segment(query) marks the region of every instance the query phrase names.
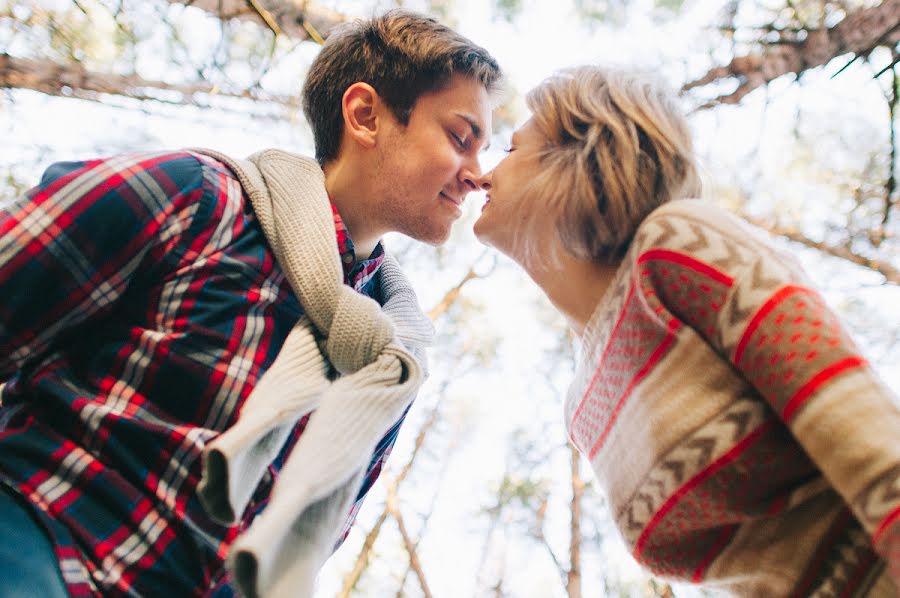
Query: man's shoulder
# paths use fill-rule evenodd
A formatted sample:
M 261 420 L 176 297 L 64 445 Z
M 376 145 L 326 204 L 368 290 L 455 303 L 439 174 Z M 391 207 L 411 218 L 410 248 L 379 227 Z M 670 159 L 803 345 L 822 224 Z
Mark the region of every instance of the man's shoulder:
M 196 171 L 202 166 L 197 157 L 186 151 L 163 150 L 159 151 L 132 152 L 75 160 L 60 161 L 53 163 L 46 168 L 41 179 L 41 185 L 45 186 L 64 178 L 87 177 L 98 182 L 113 178 L 129 180 L 135 177 L 172 178 L 173 174 L 185 173 L 190 174 Z

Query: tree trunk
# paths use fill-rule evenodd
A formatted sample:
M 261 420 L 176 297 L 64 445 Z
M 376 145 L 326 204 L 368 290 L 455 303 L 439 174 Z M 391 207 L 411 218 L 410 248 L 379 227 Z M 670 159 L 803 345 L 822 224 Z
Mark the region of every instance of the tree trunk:
M 584 482 L 581 478 L 579 470 L 580 462 L 580 454 L 573 445 L 570 449 L 571 455 L 571 472 L 572 490 L 570 535 L 569 566 L 566 587 L 569 598 L 582 598 L 581 577 L 581 514 L 582 498 L 584 491 Z

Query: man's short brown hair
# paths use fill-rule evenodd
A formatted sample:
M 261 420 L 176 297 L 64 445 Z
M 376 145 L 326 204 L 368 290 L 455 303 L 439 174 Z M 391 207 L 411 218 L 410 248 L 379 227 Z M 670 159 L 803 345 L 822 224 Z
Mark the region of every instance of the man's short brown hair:
M 329 37 L 311 66 L 303 90 L 303 108 L 314 134 L 317 161 L 323 164 L 337 157 L 343 132 L 342 97 L 347 88 L 355 82 L 364 82 L 372 85 L 401 124 L 406 125 L 416 101 L 422 94 L 442 89 L 456 73 L 474 78 L 490 91 L 498 84 L 501 74 L 498 63 L 487 51 L 433 18 L 403 10 L 393 10 L 373 19 L 353 22 L 336 29 Z

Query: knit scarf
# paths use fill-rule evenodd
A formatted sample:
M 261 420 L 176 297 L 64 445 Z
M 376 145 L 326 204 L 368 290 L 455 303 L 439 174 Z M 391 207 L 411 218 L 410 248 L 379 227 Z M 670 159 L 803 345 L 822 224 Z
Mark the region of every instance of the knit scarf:
M 357 493 L 372 452 L 384 433 L 398 420 L 424 380 L 424 348 L 432 342 L 433 328 L 394 257 L 386 254 L 381 265 L 385 306 L 345 285 L 336 243 L 333 218 L 321 168 L 314 160 L 276 150 L 265 150 L 241 162 L 210 150 L 194 150 L 226 164 L 235 173 L 249 199 L 276 258 L 304 308 L 304 314 L 288 336 L 275 361 L 249 395 L 235 424 L 204 447 L 202 477 L 197 494 L 211 518 L 226 524 L 236 523 L 264 474 L 300 418 L 314 411 L 273 488 L 269 504 L 232 546 L 226 562 L 240 592 L 249 597 L 311 597 L 316 574 L 331 553 Z M 329 375 L 329 364 L 342 375 L 333 380 Z

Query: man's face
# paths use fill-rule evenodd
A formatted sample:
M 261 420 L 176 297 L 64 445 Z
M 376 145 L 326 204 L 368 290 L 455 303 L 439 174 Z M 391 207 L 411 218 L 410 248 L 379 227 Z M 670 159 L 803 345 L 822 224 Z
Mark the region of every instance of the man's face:
M 372 182 L 374 199 L 380 207 L 378 215 L 385 230 L 396 231 L 429 244 L 441 244 L 448 238 L 452 224 L 461 214 L 461 205 L 469 192 L 477 189 L 477 180 L 480 174 L 478 155 L 486 144 L 491 128 L 491 107 L 487 91 L 477 80 L 456 74 L 443 89 L 420 96 L 415 104 L 407 125 L 403 126 L 390 114 L 377 140 L 378 159 L 377 180 Z

